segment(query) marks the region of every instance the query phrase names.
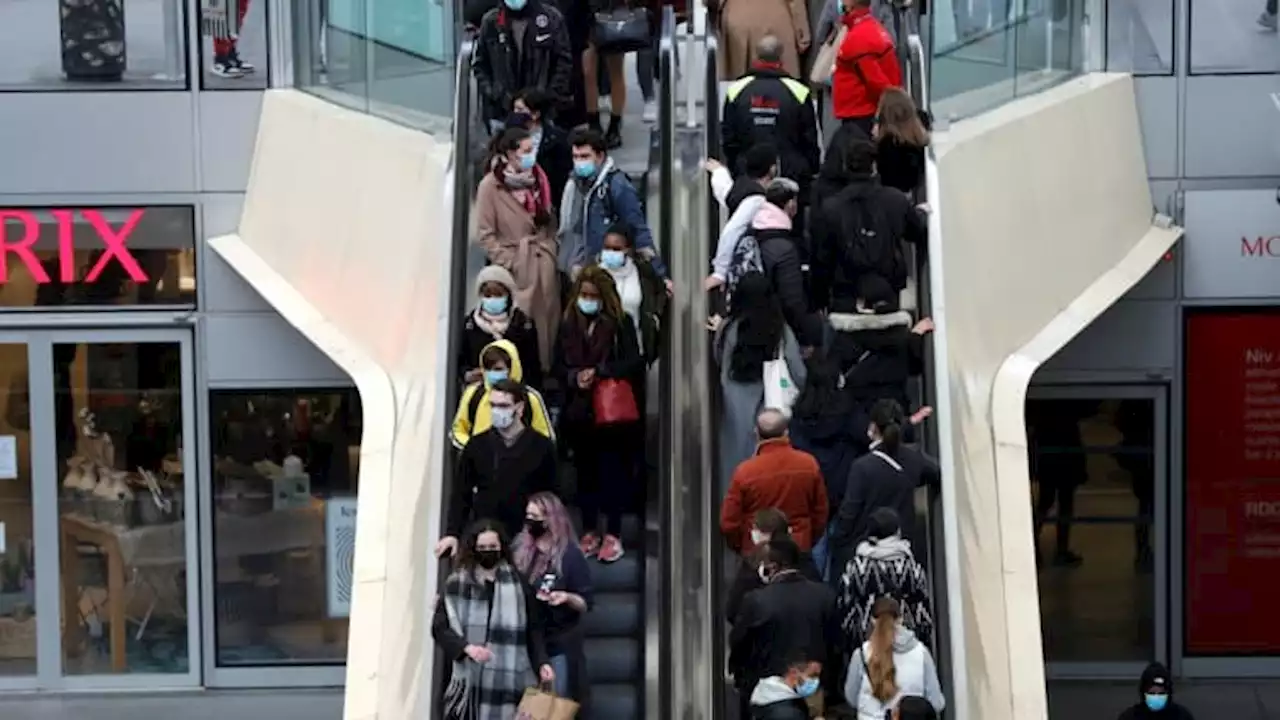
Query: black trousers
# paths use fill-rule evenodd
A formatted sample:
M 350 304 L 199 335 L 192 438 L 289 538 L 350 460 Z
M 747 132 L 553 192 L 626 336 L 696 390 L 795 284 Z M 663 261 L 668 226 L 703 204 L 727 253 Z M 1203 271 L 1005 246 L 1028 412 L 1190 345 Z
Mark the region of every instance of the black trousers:
M 640 422 L 600 427 L 590 423 L 574 424 L 563 429 L 563 433 L 573 452 L 573 464 L 577 478 L 577 501 L 582 513 L 583 533 L 594 532 L 617 535 L 621 533 L 623 515 L 643 513 L 644 491 L 643 474 L 644 424 Z M 644 388 L 637 388 L 638 395 Z

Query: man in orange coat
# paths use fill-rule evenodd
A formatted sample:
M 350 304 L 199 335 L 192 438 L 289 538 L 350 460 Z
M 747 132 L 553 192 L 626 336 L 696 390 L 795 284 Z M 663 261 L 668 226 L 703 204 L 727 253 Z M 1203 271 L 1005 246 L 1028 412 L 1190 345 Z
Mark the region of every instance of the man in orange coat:
M 828 519 L 829 509 L 825 486 L 818 462 L 811 455 L 793 448 L 788 433 L 788 418 L 777 409 L 766 409 L 758 416 L 756 430 L 759 442 L 757 453 L 737 466 L 721 510 L 721 530 L 731 548 L 745 556 L 750 554 L 757 544 L 752 536 L 752 521 L 757 511 L 768 508 L 779 508 L 789 518 L 792 537 L 802 550 L 809 551 L 824 531 Z

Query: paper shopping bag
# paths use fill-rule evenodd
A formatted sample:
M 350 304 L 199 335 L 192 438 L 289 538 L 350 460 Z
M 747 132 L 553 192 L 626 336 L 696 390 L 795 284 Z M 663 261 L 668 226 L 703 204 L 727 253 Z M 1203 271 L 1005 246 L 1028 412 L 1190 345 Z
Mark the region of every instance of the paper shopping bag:
M 553 693 L 536 688 L 527 688 L 517 710 L 516 720 L 571 720 L 576 717 L 579 708 L 579 704 L 565 698 L 558 697 Z

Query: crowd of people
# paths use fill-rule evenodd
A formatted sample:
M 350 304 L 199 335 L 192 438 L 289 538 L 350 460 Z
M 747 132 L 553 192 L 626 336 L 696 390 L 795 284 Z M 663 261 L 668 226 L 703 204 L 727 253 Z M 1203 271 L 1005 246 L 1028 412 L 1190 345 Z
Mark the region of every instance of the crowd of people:
M 911 260 L 926 248 L 929 207 L 913 199 L 922 178 L 931 122 L 904 91 L 894 37 L 879 20 L 887 5 L 876 0 L 831 0 L 829 27 L 810 49 L 803 3 L 786 0 L 785 12 L 745 18 L 739 2 L 718 5 L 720 31 L 731 37 L 750 21 L 750 43 L 729 45 L 729 65 L 743 65 L 725 93 L 721 160 L 706 160 L 713 196 L 726 207 L 726 220 L 703 285 L 716 311 L 708 320 L 722 401 L 718 420 L 720 529 L 738 564 L 724 607 L 730 671 L 743 717 L 780 720 L 844 716 L 865 720 L 936 718 L 946 705 L 932 651 L 936 627 L 927 570 L 918 559 L 917 490 L 939 487 L 939 466 L 914 444 L 932 409 L 911 406 L 910 381 L 921 372 L 931 320 L 912 313 Z M 435 606 L 432 637 L 453 667 L 444 700 L 447 718 L 513 719 L 526 688 L 539 683 L 591 710 L 582 620 L 593 609 L 593 565 L 624 558 L 623 520 L 642 515 L 648 489 L 645 394 L 649 371 L 665 344 L 667 300 L 675 291 L 646 220 L 641 194 L 609 155 L 619 144 L 625 90 L 620 47 L 599 42 L 599 17 L 627 18 L 625 1 L 559 6 L 544 0 L 473 0 L 465 13 L 480 35 L 475 72 L 491 137 L 476 195 L 473 238 L 487 255 L 457 342 L 458 408 L 449 434 L 457 453 L 444 531 L 434 551 L 452 564 Z M 1168 709 L 1168 678 L 1155 671 L 1143 679 L 1144 713 Z M 824 143 L 818 118 L 820 101 L 829 102 L 839 125 Z M 642 75 L 652 73 L 652 48 L 634 48 Z M 608 130 L 601 128 L 599 99 L 612 93 Z M 809 79 L 798 76 L 806 59 L 813 67 Z

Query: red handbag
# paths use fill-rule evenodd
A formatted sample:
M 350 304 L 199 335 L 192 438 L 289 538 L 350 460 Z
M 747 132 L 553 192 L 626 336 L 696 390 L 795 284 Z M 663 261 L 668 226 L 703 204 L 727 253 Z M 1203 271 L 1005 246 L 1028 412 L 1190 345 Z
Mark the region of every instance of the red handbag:
M 638 406 L 631 384 L 626 380 L 614 378 L 597 379 L 593 393 L 594 420 L 596 425 L 610 425 L 640 421 Z

